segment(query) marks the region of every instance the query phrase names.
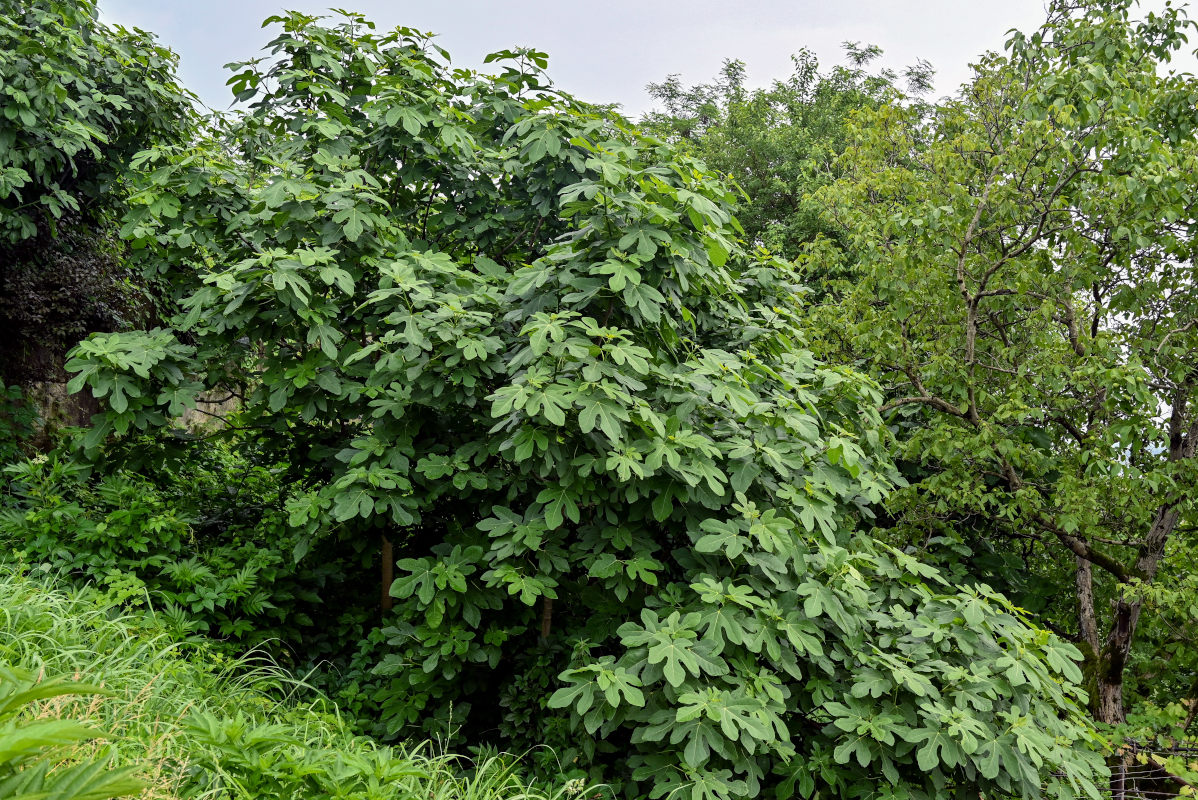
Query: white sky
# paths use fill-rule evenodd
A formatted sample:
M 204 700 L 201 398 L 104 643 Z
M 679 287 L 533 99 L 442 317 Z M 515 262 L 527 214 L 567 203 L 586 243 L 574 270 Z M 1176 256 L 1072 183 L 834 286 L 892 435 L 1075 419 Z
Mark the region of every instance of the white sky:
M 401 25 L 438 33 L 438 43 L 449 50 L 456 65 L 478 67 L 486 53 L 515 46 L 531 46 L 550 54 L 549 74 L 558 86 L 592 103 L 617 102 L 633 118 L 652 106 L 644 86 L 678 72 L 687 84 L 711 81 L 724 58 L 739 58 L 747 64 L 750 85 L 763 85 L 790 72 L 789 55 L 806 46 L 816 52 L 825 66 L 843 61 L 840 43 L 846 40 L 879 45 L 885 52 L 883 64 L 897 69 L 924 57 L 938 70 L 934 95 L 952 94 L 969 76 L 968 64 L 984 51 L 1001 48 L 1010 29 L 1034 30 L 1044 18 L 1044 0 L 663 0 L 608 0 L 602 4 L 573 0 L 154 0 L 100 0 L 103 20 L 150 30 L 181 56 L 181 80 L 211 107 L 225 108 L 231 100 L 224 63 L 255 57 L 274 33 L 260 28 L 261 20 L 285 7 L 320 14 L 331 4 L 363 12 L 383 29 Z M 1144 8 L 1160 8 L 1164 0 L 1146 0 Z M 1193 71 L 1193 59 L 1186 59 L 1185 67 Z

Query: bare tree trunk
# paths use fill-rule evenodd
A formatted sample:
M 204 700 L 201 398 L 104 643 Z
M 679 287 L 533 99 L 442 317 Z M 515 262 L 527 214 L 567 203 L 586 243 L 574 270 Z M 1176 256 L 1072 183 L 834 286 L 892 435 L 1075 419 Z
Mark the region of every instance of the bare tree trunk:
M 1111 664 L 1108 648 L 1100 645 L 1093 587 L 1093 574 L 1091 562 L 1077 555 L 1075 578 L 1079 636 L 1087 673 L 1094 681 L 1086 687 L 1091 691 L 1091 710 L 1096 719 L 1106 722 L 1122 721 L 1124 713 L 1122 702 L 1122 668 Z
M 1097 694 L 1095 706 L 1095 718 L 1102 723 L 1117 724 L 1124 722 L 1126 718 L 1123 702 L 1122 668 L 1111 668 L 1100 664 L 1097 685 Z
M 546 596 L 543 597 L 541 624 L 539 642 L 543 645 L 547 644 L 552 626 L 553 600 Z
M 1088 650 L 1087 660 L 1092 660 L 1097 657 L 1100 648 L 1096 614 L 1094 603 L 1092 566 L 1090 562 L 1080 556 L 1076 556 L 1076 590 L 1080 637 L 1082 642 Z

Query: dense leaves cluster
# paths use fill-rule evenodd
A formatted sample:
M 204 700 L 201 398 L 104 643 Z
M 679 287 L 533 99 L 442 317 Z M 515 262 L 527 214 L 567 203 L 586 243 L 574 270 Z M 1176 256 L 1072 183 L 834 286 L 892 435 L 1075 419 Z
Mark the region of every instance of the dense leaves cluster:
M 5 97 L 0 122 L 0 198 L 5 213 L 0 218 L 1 239 L 11 243 L 37 236 L 39 227 L 74 212 L 91 221 L 112 208 L 113 189 L 133 154 L 158 138 L 173 135 L 184 112 L 184 99 L 174 80 L 175 55 L 155 44 L 148 34 L 98 24 L 96 6 L 91 0 L 64 2 L 6 3 L 0 10 L 0 93 Z
M 159 148 L 138 158 L 144 176 L 125 226 L 148 268 L 172 282 L 183 310 L 167 328 L 92 337 L 77 348 L 70 367 L 107 407 L 84 443 L 94 453 L 109 439 L 162 428 L 207 392 L 239 399 L 223 435 L 259 448 L 297 487 L 288 505 L 299 562 L 320 547 L 383 556 L 394 604 L 372 650 L 380 730 L 392 734 L 453 724 L 478 741 L 499 732 L 509 745 L 548 740 L 619 781 L 634 795 L 733 798 L 791 792 L 924 797 L 960 791 L 1069 796 L 1092 793 L 1099 764 L 1077 716 L 1075 649 L 1026 624 L 1004 599 L 988 591 L 955 592 L 941 585 L 935 571 L 856 532 L 892 484 L 870 383 L 850 370 L 819 364 L 804 347 L 792 267 L 742 250 L 730 191 L 695 161 L 550 88 L 535 50 L 496 54 L 499 75 L 449 69 L 444 53 L 413 30 L 381 34 L 355 15 L 335 25 L 290 13 L 268 63 L 246 63 L 230 82 L 250 111 L 227 118 L 198 145 Z
M 29 442 L 33 437 L 38 419 L 38 413 L 18 386 L 0 386 L 0 463 L 6 464 L 16 461 L 24 454 Z
M 200 634 L 227 641 L 238 651 L 267 642 L 297 642 L 314 628 L 310 613 L 321 601 L 318 591 L 338 568 L 330 563 L 296 565 L 292 553 L 298 534 L 288 528 L 279 484 L 270 470 L 217 448 L 194 448 L 199 451 L 181 465 L 155 461 L 152 481 L 132 471 L 92 472 L 55 456 L 7 467 L 7 507 L 0 512 L 0 547 L 39 571 L 73 577 L 98 588 L 116 601 L 156 608 L 178 636 Z M 154 449 L 144 440 L 137 449 Z
M 10 334 L 0 348 L 0 372 L 11 382 L 45 379 L 61 368 L 61 354 L 90 331 L 116 329 L 134 322 L 148 301 L 136 281 L 137 273 L 122 262 L 111 222 L 123 212 L 124 174 L 134 154 L 154 142 L 179 139 L 187 129 L 188 97 L 174 82 L 175 55 L 156 44 L 148 33 L 100 25 L 94 0 L 0 2 L 0 322 Z

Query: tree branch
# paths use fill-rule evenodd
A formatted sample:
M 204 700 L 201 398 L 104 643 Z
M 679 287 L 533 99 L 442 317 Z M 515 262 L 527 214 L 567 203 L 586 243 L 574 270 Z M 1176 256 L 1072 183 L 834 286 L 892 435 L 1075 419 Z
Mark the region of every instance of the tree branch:
M 928 405 L 939 410 L 957 417 L 966 418 L 967 414 L 946 401 L 932 396 L 911 396 L 897 399 L 887 403 L 880 408 L 880 414 L 905 405 L 918 404 Z

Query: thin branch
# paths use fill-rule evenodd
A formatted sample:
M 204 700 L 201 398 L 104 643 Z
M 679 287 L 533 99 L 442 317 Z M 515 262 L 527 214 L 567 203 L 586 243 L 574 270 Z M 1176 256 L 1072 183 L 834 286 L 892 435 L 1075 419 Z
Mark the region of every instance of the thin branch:
M 968 418 L 966 413 L 944 400 L 933 396 L 912 396 L 898 399 L 887 403 L 881 407 L 880 414 L 905 405 L 918 404 L 928 405 L 939 410 L 957 417 Z

